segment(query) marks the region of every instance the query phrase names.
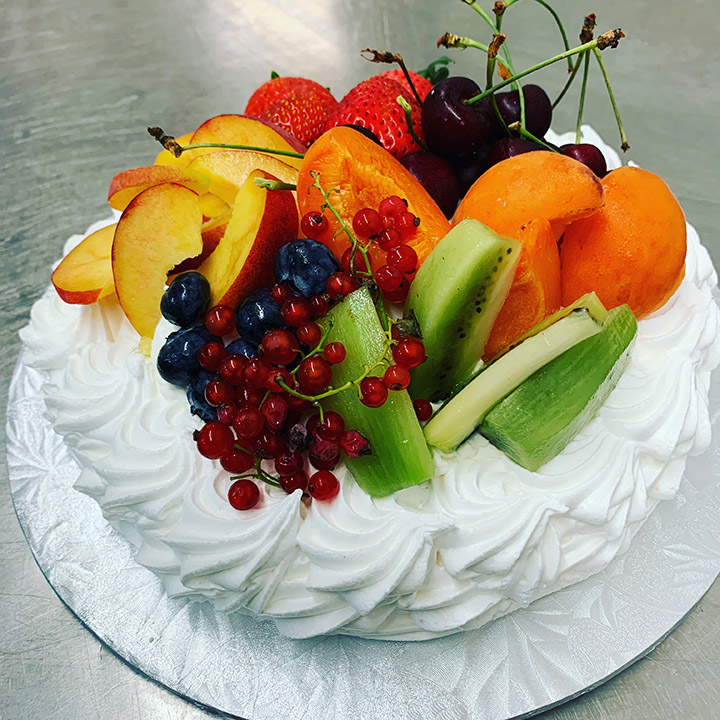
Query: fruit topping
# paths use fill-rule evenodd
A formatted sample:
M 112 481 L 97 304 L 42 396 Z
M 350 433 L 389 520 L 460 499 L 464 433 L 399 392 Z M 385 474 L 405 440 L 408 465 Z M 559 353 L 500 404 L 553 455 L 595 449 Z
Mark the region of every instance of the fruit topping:
M 187 272 L 176 276 L 162 297 L 160 307 L 163 317 L 170 322 L 184 328 L 192 325 L 202 318 L 210 303 L 210 286 L 205 277 L 197 272 Z
M 280 248 L 275 257 L 274 264 L 275 278 L 278 283 L 286 284 L 295 293 L 309 299 L 324 292 L 327 282 L 331 275 L 340 271 L 341 266 L 337 259 L 323 243 L 309 239 L 299 239 L 289 243 Z
M 198 355 L 199 350 L 207 343 L 218 339 L 203 327 L 196 326 L 179 330 L 170 334 L 159 351 L 157 359 L 157 368 L 160 375 L 164 380 L 172 384 L 184 387 L 189 383 L 193 376 L 201 370 Z
M 247 296 L 237 307 L 235 311 L 235 319 L 237 332 L 248 342 L 253 342 L 259 345 L 265 333 L 269 330 L 283 327 L 283 322 L 280 309 L 274 300 L 270 290 L 260 289 Z

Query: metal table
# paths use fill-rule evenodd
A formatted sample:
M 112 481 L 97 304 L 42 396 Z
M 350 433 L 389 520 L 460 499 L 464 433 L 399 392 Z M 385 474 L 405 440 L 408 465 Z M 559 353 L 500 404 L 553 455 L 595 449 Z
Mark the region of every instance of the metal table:
M 459 0 L 414 3 L 383 0 L 212 0 L 205 3 L 180 0 L 105 2 L 82 0 L 5 0 L 0 5 L 0 141 L 4 211 L 0 220 L 0 246 L 2 406 L 19 346 L 17 330 L 26 323 L 31 305 L 47 284 L 49 264 L 58 257 L 65 238 L 107 214 L 105 195 L 110 176 L 121 170 L 150 163 L 157 149 L 143 130 L 150 123 L 179 135 L 220 112 L 242 112 L 249 93 L 275 71 L 285 75 L 301 74 L 325 83 L 339 96 L 377 69 L 360 59 L 357 52 L 368 46 L 402 52 L 411 67 L 420 68 L 439 55 L 433 43 L 445 30 L 488 39 L 479 18 Z M 720 245 L 713 231 L 718 212 L 719 151 L 714 135 L 720 114 L 720 53 L 714 40 L 720 13 L 716 0 L 688 0 L 681 4 L 612 0 L 577 9 L 574 0 L 555 0 L 554 5 L 573 30 L 589 10 L 597 12 L 601 30 L 620 25 L 629 36 L 620 49 L 605 54 L 632 144 L 631 158 L 667 179 L 719 264 Z M 136 674 L 88 633 L 51 590 L 35 564 L 15 518 L 5 477 L 0 487 L 0 539 L 3 587 L 0 597 L 0 716 L 3 720 L 113 718 L 195 720 L 212 717 Z M 604 686 L 543 716 L 549 720 L 720 718 L 720 587 L 718 583 L 662 646 Z M 505 19 L 516 67 L 523 68 L 556 52 L 560 42 L 550 18 L 540 6 L 527 0 Z M 593 78 L 585 116 L 608 140 L 617 135 L 600 77 Z M 469 51 L 451 51 L 457 62 L 453 72 L 484 77 L 481 56 Z M 562 130 L 574 127 L 575 102 L 569 99 L 557 111 L 553 127 Z M 550 69 L 539 79 L 552 92 L 562 84 L 563 72 Z

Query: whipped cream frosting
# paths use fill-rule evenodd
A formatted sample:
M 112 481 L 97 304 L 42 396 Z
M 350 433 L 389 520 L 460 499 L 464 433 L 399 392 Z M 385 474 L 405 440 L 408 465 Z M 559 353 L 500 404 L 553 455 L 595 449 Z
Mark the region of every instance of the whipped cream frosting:
M 534 474 L 520 468 L 476 433 L 453 454 L 434 453 L 436 472 L 434 480 L 381 499 L 368 497 L 340 466 L 341 492 L 333 502 L 302 504 L 300 490 L 290 495 L 263 485 L 259 506 L 238 513 L 228 503 L 229 474 L 197 453 L 191 434 L 200 422 L 190 414 L 184 392 L 159 378 L 153 358 L 172 326 L 161 320 L 150 359 L 138 352 L 138 336 L 111 297 L 89 306 L 68 306 L 50 289 L 33 307 L 30 324 L 21 331 L 25 363 L 46 373 L 44 392 L 48 415 L 82 469 L 75 487 L 97 499 L 106 518 L 137 547 L 136 560 L 159 575 L 170 595 L 209 600 L 223 611 L 240 611 L 272 619 L 282 633 L 298 639 L 329 633 L 398 640 L 418 640 L 478 627 L 536 599 L 600 571 L 625 549 L 658 502 L 675 496 L 688 456 L 702 452 L 710 442 L 708 395 L 711 370 L 720 362 L 720 314 L 712 293 L 718 282 L 711 262 L 694 229 L 689 225 L 685 280 L 665 306 L 641 322 L 626 372 L 596 417 L 559 455 Z M 607 150 L 611 168 L 620 165 L 618 157 L 586 127 L 587 140 Z

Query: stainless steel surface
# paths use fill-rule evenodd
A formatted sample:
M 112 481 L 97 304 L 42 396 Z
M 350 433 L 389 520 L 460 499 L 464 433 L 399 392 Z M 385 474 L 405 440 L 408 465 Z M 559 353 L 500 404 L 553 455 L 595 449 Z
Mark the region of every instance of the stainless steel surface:
M 419 3 L 336 0 L 236 0 L 99 3 L 76 0 L 4 0 L 0 5 L 0 179 L 4 208 L 0 222 L 0 250 L 2 403 L 19 345 L 16 334 L 48 281 L 48 266 L 59 254 L 64 239 L 106 213 L 105 194 L 109 177 L 119 170 L 148 163 L 156 153 L 143 128 L 153 122 L 179 134 L 218 112 L 241 111 L 251 90 L 268 77 L 270 70 L 316 78 L 340 94 L 374 70 L 354 53 L 369 45 L 403 52 L 411 66 L 422 66 L 438 55 L 433 42 L 444 30 L 487 37 L 475 14 L 458 0 Z M 573 0 L 556 0 L 554 5 L 566 19 L 595 10 L 602 27 L 623 26 L 629 38 L 607 57 L 632 144 L 631 158 L 667 179 L 718 264 L 720 247 L 714 232 L 718 209 L 719 152 L 715 136 L 720 114 L 720 54 L 714 41 L 720 13 L 716 0 L 689 0 L 681 4 L 644 0 L 605 0 L 578 10 Z M 137 675 L 103 647 L 58 600 L 35 565 L 13 514 L 6 480 L 2 484 L 2 589 L 0 600 L 0 717 L 4 720 L 39 718 L 207 718 L 206 714 Z M 651 655 L 594 692 L 543 716 L 555 720 L 610 718 L 720 718 L 720 588 L 718 582 L 687 620 Z M 552 53 L 558 46 L 554 28 L 538 6 L 527 0 L 505 20 L 518 68 Z M 608 140 L 615 131 L 601 84 L 595 80 L 587 117 Z M 470 50 L 457 54 L 456 70 L 482 75 L 477 58 Z M 556 113 L 555 129 L 570 129 L 576 109 L 571 101 Z M 562 82 L 562 72 L 544 71 L 544 83 L 551 89 Z

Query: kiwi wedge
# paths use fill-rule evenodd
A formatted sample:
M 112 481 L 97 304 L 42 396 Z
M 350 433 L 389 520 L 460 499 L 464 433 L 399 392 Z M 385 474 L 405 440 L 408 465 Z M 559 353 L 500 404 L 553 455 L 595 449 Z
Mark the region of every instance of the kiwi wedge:
M 568 310 L 552 324 L 538 328 L 537 332 L 529 336 L 511 350 L 499 356 L 482 370 L 468 385 L 444 405 L 427 424 L 424 430 L 427 443 L 446 452 L 452 451 L 470 435 L 490 410 L 503 398 L 543 366 L 578 343 L 602 331 L 602 322 L 586 307 L 580 306 Z M 606 314 L 605 308 L 600 303 L 601 313 Z
M 358 458 L 346 458 L 346 464 L 359 486 L 371 496 L 383 496 L 430 479 L 434 473 L 434 463 L 407 391 L 391 392 L 386 402 L 380 408 L 369 408 L 360 401 L 358 391 L 349 389 L 322 400 L 323 408 L 340 413 L 346 421 L 346 427 L 357 430 L 370 441 L 371 454 Z M 360 376 L 368 366 L 373 366 L 383 355 L 386 337 L 368 288 L 362 288 L 349 295 L 327 315 L 327 321 L 332 324 L 326 341 L 342 341 L 347 351 L 347 359 L 333 368 L 333 385 L 337 387 Z M 388 365 L 384 363 L 372 373 L 381 377 Z
M 515 462 L 528 470 L 535 471 L 558 454 L 595 415 L 616 385 L 628 362 L 637 327 L 636 319 L 627 304 L 609 311 L 601 332 L 573 346 L 537 371 L 491 409 L 485 416 L 478 429 L 493 444 L 504 452 Z
M 434 248 L 418 271 L 406 302 L 406 314 L 414 314 L 421 330 L 428 360 L 414 370 L 410 390 L 413 397 L 439 401 L 461 390 L 482 367 L 482 354 L 493 325 L 510 289 L 521 250 L 521 243 L 501 236 L 476 220 L 466 219 L 453 228 Z

